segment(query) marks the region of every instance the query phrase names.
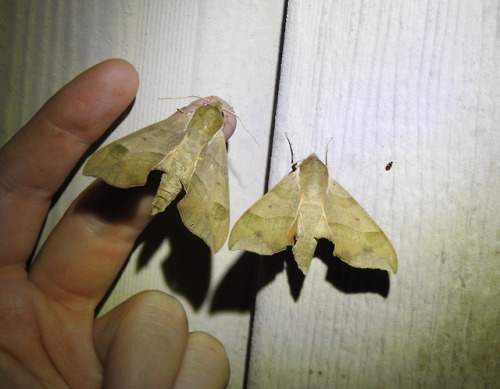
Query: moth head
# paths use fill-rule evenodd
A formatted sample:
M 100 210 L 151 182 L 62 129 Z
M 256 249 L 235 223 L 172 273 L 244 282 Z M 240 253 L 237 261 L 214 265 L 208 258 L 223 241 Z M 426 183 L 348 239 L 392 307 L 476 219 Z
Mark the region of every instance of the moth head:
M 301 185 L 308 187 L 312 185 L 314 186 L 318 185 L 322 187 L 327 187 L 329 178 L 328 169 L 326 165 L 313 153 L 304 160 L 300 166 L 300 175 Z
M 221 105 L 220 101 L 215 103 L 207 104 L 200 107 L 195 111 L 190 121 L 189 127 L 196 129 L 196 133 L 204 134 L 211 137 L 223 126 L 224 122 L 224 118 L 222 114 Z
M 209 136 L 213 136 L 220 128 L 227 142 L 234 132 L 236 125 L 236 116 L 233 111 L 233 109 L 227 102 L 220 98 L 215 96 L 211 96 L 203 98 L 199 98 L 187 106 L 178 110 L 181 112 L 187 114 L 192 114 L 191 123 Z
M 226 141 L 231 137 L 235 130 L 236 126 L 236 116 L 234 113 L 233 109 L 227 102 L 220 98 L 216 96 L 210 96 L 205 99 L 208 105 L 215 105 L 218 109 L 223 119 L 222 130 Z

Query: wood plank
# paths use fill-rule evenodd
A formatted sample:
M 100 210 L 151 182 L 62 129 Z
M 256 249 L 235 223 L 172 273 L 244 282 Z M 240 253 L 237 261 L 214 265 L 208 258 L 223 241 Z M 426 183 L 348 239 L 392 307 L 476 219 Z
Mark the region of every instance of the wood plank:
M 400 271 L 395 277 L 376 271 L 363 271 L 342 266 L 331 254 L 331 245 L 314 260 L 308 275 L 302 280 L 288 254 L 283 271 L 283 257 L 262 259 L 261 276 L 254 317 L 247 388 L 493 388 L 499 381 L 499 247 L 500 191 L 499 168 L 500 142 L 497 134 L 500 100 L 498 1 L 378 1 L 321 1 L 289 0 L 270 177 L 270 187 L 289 171 L 290 153 L 285 132 L 290 140 L 297 160 L 315 152 L 324 159 L 327 148 L 330 172 L 369 212 L 393 242 L 400 259 Z M 389 172 L 384 169 L 389 160 L 396 162 Z
M 4 143 L 61 86 L 87 67 L 110 57 L 125 58 L 135 65 L 139 73 L 141 84 L 135 103 L 129 114 L 103 143 L 109 142 L 146 125 L 167 117 L 178 108 L 186 105 L 187 100 L 159 100 L 163 97 L 216 94 L 231 103 L 247 128 L 260 143 L 256 144 L 240 123 L 229 145 L 230 175 L 232 216 L 233 221 L 253 199 L 259 196 L 264 188 L 268 146 L 275 96 L 284 1 L 254 3 L 228 0 L 214 2 L 174 0 L 170 1 L 157 0 L 144 2 L 113 0 L 104 2 L 95 0 L 42 2 L 41 1 L 3 1 L 0 16 L 2 30 L 0 70 L 0 118 L 2 126 L 0 144 Z M 194 253 L 186 249 L 186 234 L 172 234 L 172 225 L 181 230 L 170 218 L 161 217 L 151 225 L 101 312 L 106 312 L 136 292 L 147 289 L 160 289 L 171 293 L 180 299 L 188 314 L 191 330 L 205 330 L 223 341 L 230 358 L 232 373 L 230 388 L 241 388 L 243 380 L 250 313 L 249 265 L 239 259 L 239 253 L 229 252 L 226 248 L 213 257 L 206 251 Z M 72 201 L 92 180 L 77 171 L 73 176 L 49 214 L 41 241 L 48 235 Z M 181 253 L 174 257 L 169 254 L 173 244 Z

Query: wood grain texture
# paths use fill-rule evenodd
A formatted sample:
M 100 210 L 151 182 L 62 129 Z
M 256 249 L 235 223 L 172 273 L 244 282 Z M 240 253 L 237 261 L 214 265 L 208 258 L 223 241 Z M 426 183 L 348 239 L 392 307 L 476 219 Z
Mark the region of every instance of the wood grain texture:
M 126 117 L 95 149 L 147 125 L 163 119 L 191 100 L 159 100 L 164 97 L 222 95 L 233 106 L 247 128 L 259 142 L 258 146 L 238 123 L 238 129 L 229 142 L 229 178 L 233 218 L 244 210 L 250 202 L 261 195 L 264 187 L 268 145 L 273 111 L 283 13 L 283 0 L 257 3 L 226 0 L 214 2 L 177 0 L 140 2 L 127 0 L 76 0 L 68 2 L 50 2 L 3 0 L 0 18 L 2 29 L 0 68 L 0 145 L 12 136 L 57 89 L 86 68 L 111 57 L 122 57 L 135 65 L 140 77 L 140 87 L 135 103 Z M 238 253 L 230 253 L 224 248 L 215 256 L 211 256 L 200 240 L 194 240 L 183 226 L 177 213 L 167 213 L 154 220 L 137 242 L 137 247 L 100 312 L 105 312 L 135 293 L 147 289 L 160 289 L 176 295 L 187 311 L 191 330 L 207 331 L 222 341 L 229 355 L 231 366 L 230 388 L 242 388 L 248 333 L 252 267 L 240 261 Z M 72 201 L 91 181 L 77 170 L 63 188 L 49 215 L 41 239 L 42 243 Z
M 289 171 L 290 155 L 284 132 L 289 134 L 297 160 L 315 152 L 323 161 L 327 150 L 330 172 L 366 209 L 393 242 L 401 264 L 397 276 L 350 271 L 331 258 L 331 246 L 320 252 L 303 283 L 287 260 L 287 270 L 279 273 L 282 257 L 272 258 L 263 269 L 252 334 L 248 388 L 325 388 L 491 387 L 500 380 L 498 359 L 499 209 L 499 140 L 496 127 L 500 121 L 499 80 L 498 1 L 367 1 L 291 1 L 289 5 L 288 27 L 281 73 L 280 94 L 272 156 L 271 187 Z M 161 119 L 185 103 L 157 98 L 190 94 L 225 96 L 259 142 L 257 146 L 240 127 L 231 139 L 228 151 L 233 221 L 263 193 L 278 58 L 283 2 L 199 1 L 97 1 L 48 2 L 11 0 L 3 2 L 0 77 L 2 143 L 15 132 L 55 90 L 88 66 L 110 57 L 125 57 L 138 68 L 142 83 L 132 112 L 105 142 Z M 103 313 L 139 290 L 158 288 L 175 294 L 187 309 L 191 329 L 208 331 L 223 342 L 231 360 L 232 377 L 229 388 L 242 388 L 247 342 L 249 312 L 246 291 L 256 259 L 221 253 L 213 258 L 196 250 L 196 242 L 178 244 L 186 239 L 171 217 L 155 220 L 143 237 L 103 308 Z M 90 182 L 77 173 L 63 189 L 47 220 L 42 242 L 72 200 Z M 391 160 L 399 162 L 389 173 L 382 168 Z
M 298 276 L 294 263 L 285 255 L 285 269 L 274 260 L 263 258 L 251 342 L 248 388 L 492 388 L 500 382 L 498 297 L 499 273 L 499 138 L 497 134 L 500 100 L 498 1 L 376 1 L 289 1 L 269 187 L 273 186 L 287 171 L 291 162 L 287 134 L 297 160 L 315 152 L 321 157 L 328 151 L 329 173 L 361 203 L 393 242 L 401 265 L 397 275 L 347 269 L 329 255 L 330 247 L 319 251 L 305 279 Z M 383 168 L 392 159 L 399 161 L 389 175 Z

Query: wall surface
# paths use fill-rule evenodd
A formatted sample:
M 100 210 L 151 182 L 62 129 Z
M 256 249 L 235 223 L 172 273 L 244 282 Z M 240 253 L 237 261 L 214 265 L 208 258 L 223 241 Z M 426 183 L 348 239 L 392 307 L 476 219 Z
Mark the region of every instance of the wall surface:
M 131 112 L 104 144 L 172 114 L 186 100 L 159 100 L 163 97 L 216 94 L 231 103 L 242 122 L 229 144 L 232 222 L 263 193 L 268 178 L 271 186 L 290 171 L 291 157 L 286 132 L 297 161 L 314 152 L 329 165 L 330 175 L 342 184 L 384 230 L 397 250 L 400 266 L 398 274 L 349 268 L 331 255 L 333 246 L 322 241 L 307 277 L 301 277 L 289 252 L 260 260 L 255 255 L 223 250 L 213 257 L 205 250 L 190 251 L 193 241 L 178 222 L 174 209 L 155 219 L 144 233 L 118 282 L 101 309 L 101 314 L 142 289 L 161 289 L 178 296 L 187 311 L 191 329 L 210 332 L 224 343 L 232 363 L 231 387 L 275 388 L 491 388 L 500 381 L 499 336 L 500 183 L 499 176 L 500 141 L 496 132 L 500 117 L 500 75 L 499 4 L 497 0 L 437 1 L 289 1 L 283 53 L 280 48 L 285 1 L 85 1 L 25 1 L 5 0 L 0 2 L 1 51 L 0 62 L 0 145 L 6 141 L 60 87 L 84 69 L 107 58 L 121 57 L 136 65 L 142 82 Z M 92 181 L 77 170 L 48 216 L 42 242 L 74 198 Z M 259 263 L 258 293 L 250 332 L 252 293 Z M 278 81 L 279 95 L 275 127 L 272 131 Z M 244 373 L 247 351 L 249 355 L 248 371 Z M 391 171 L 384 166 L 394 160 Z M 269 153 L 272 161 L 267 177 Z
M 289 252 L 285 254 L 286 272 L 280 262 L 263 261 L 252 334 L 248 388 L 494 388 L 500 381 L 499 345 L 500 225 L 500 140 L 498 133 L 500 98 L 499 1 L 335 1 L 289 0 L 269 184 L 274 185 L 289 169 L 290 154 L 288 137 L 298 161 L 313 152 L 324 159 L 327 152 L 330 172 L 368 211 L 391 239 L 399 256 L 399 273 L 393 277 L 382 271 L 353 269 L 331 256 L 332 245 L 321 245 L 305 279 L 299 274 Z M 395 162 L 389 172 L 384 168 L 390 160 Z
M 138 69 L 141 85 L 134 105 L 128 116 L 104 142 L 109 142 L 144 126 L 167 117 L 193 99 L 163 100 L 159 98 L 192 95 L 207 96 L 216 94 L 231 104 L 247 130 L 240 123 L 229 143 L 229 159 L 232 220 L 241 214 L 246 206 L 263 193 L 279 63 L 284 7 L 284 1 L 263 2 L 174 0 L 164 1 L 21 1 L 0 1 L 1 50 L 0 63 L 0 95 L 1 145 L 17 131 L 55 91 L 83 70 L 105 59 L 119 57 L 130 61 Z M 157 217 L 144 234 L 127 267 L 101 311 L 105 312 L 136 292 L 147 289 L 161 289 L 177 296 L 187 311 L 191 330 L 202 330 L 211 333 L 223 342 L 230 357 L 232 374 L 230 388 L 242 387 L 249 329 L 252 276 L 256 263 L 229 274 L 240 255 L 225 248 L 213 257 L 205 247 L 193 252 L 193 239 L 179 222 L 174 208 L 168 215 Z M 83 176 L 78 170 L 51 211 L 43 235 L 44 239 L 71 202 L 93 179 Z

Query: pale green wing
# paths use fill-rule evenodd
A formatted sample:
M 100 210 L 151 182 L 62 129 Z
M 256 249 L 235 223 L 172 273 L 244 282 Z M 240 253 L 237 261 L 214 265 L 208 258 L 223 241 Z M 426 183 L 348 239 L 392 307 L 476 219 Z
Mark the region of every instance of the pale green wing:
M 385 270 L 396 273 L 398 266 L 397 256 L 392 245 L 384 233 L 363 208 L 337 181 L 330 180 L 328 188 L 323 204 L 325 217 L 318 227 L 316 238 L 325 238 L 335 243 L 334 254 L 349 265 L 359 268 L 373 268 Z
M 83 170 L 83 174 L 101 179 L 113 186 L 123 188 L 144 185 L 150 172 L 160 160 L 181 142 L 192 114 L 186 114 L 178 112 L 166 119 L 150 125 L 120 139 L 96 151 L 88 160 Z
M 190 231 L 204 240 L 214 253 L 220 250 L 226 239 L 229 228 L 229 195 L 227 153 L 224 135 L 219 130 L 203 149 L 197 161 L 195 169 L 189 182 L 183 182 L 186 193 L 182 200 L 178 203 L 179 212 L 183 222 Z
M 270 255 L 283 250 L 289 245 L 294 244 L 295 229 L 296 231 L 295 221 L 298 211 L 300 199 L 299 176 L 298 171 L 290 174 L 284 178 L 275 186 L 253 205 L 241 216 L 232 229 L 229 239 L 229 249 L 234 250 L 239 249 L 254 252 L 263 255 Z

